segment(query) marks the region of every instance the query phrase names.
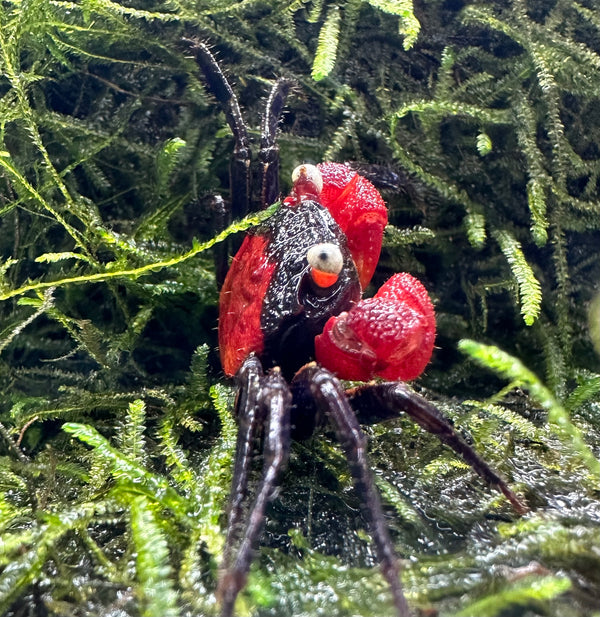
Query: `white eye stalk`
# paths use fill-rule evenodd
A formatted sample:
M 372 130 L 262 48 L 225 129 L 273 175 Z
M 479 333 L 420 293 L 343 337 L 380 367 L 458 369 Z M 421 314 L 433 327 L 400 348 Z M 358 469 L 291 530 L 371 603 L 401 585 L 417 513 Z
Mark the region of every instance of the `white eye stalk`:
M 293 183 L 295 192 L 300 195 L 309 193 L 313 193 L 318 197 L 322 191 L 323 185 L 323 181 L 322 174 L 315 165 L 309 164 L 302 164 L 294 169 L 292 176 Z
M 343 256 L 340 249 L 337 245 L 330 243 L 323 243 L 312 246 L 308 251 L 306 256 L 308 263 L 311 268 L 311 276 L 314 282 L 318 287 L 325 288 L 330 287 L 337 282 L 344 263 Z

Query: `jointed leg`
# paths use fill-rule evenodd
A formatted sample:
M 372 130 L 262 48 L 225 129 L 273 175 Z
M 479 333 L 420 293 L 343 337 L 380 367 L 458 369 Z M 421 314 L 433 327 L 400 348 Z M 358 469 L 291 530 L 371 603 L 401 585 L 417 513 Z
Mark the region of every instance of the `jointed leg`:
M 223 560 L 223 566 L 226 570 L 230 566 L 232 550 L 241 532 L 240 523 L 242 519 L 244 502 L 247 494 L 248 475 L 252 461 L 253 450 L 261 431 L 264 420 L 262 414 L 264 410 L 259 404 L 263 376 L 262 365 L 256 356 L 252 355 L 244 362 L 235 378 L 239 388 L 235 406 L 235 413 L 238 424 L 238 429 L 235 458 L 235 462 L 229 502 L 227 532 Z
M 214 217 L 218 231 L 225 229 L 233 219 L 240 219 L 247 215 L 251 206 L 251 176 L 250 171 L 251 155 L 250 142 L 247 128 L 242 117 L 238 101 L 234 92 L 207 45 L 201 42 L 183 39 L 190 48 L 210 90 L 220 104 L 234 137 L 234 149 L 230 164 L 231 210 L 224 209 L 222 198 L 216 205 L 221 207 Z M 261 134 L 261 147 L 259 155 L 262 165 L 261 207 L 265 207 L 276 201 L 279 196 L 279 154 L 276 142 L 277 127 L 292 81 L 280 78 L 275 84 L 270 93 L 263 118 Z M 227 262 L 231 241 L 227 240 L 215 248 L 216 278 L 218 288 L 222 287 L 228 267 Z
M 254 502 L 249 511 L 248 523 L 244 531 L 239 547 L 232 563 L 226 563 L 219 584 L 219 593 L 222 605 L 222 617 L 231 617 L 237 595 L 244 586 L 251 563 L 253 548 L 258 540 L 264 524 L 266 507 L 273 495 L 278 477 L 287 462 L 290 444 L 290 421 L 291 393 L 279 371 L 273 370 L 270 374 L 260 380 L 260 386 L 258 396 L 258 413 L 267 419 L 264 434 L 264 462 L 263 473 Z M 248 466 L 244 465 L 247 474 Z M 231 520 L 228 527 L 232 527 Z
M 370 529 L 384 576 L 390 587 L 398 617 L 409 617 L 410 611 L 404 595 L 400 578 L 400 568 L 387 527 L 380 499 L 367 458 L 367 441 L 354 412 L 348 402 L 343 388 L 337 378 L 327 370 L 312 364 L 302 368 L 293 381 L 300 382 L 311 390 L 318 406 L 330 418 L 349 463 L 356 490 L 359 494 Z
M 279 150 L 276 143 L 277 128 L 286 99 L 292 84 L 291 80 L 279 79 L 271 90 L 263 117 L 261 131 L 261 146 L 259 154 L 259 158 L 262 164 L 262 174 L 261 205 L 265 207 L 275 202 L 279 196 Z
M 225 115 L 234 137 L 234 150 L 230 166 L 231 210 L 234 219 L 243 218 L 248 212 L 250 197 L 250 178 L 249 169 L 251 154 L 247 129 L 242 117 L 238 101 L 236 96 L 207 45 L 198 41 L 184 40 L 190 47 L 212 93 L 219 103 Z
M 429 432 L 434 434 L 444 443 L 449 446 L 456 452 L 487 482 L 501 491 L 507 498 L 518 513 L 523 514 L 528 510 L 502 478 L 493 470 L 457 432 L 446 418 L 434 406 L 403 383 L 397 381 L 359 387 L 349 392 L 350 400 L 360 422 L 370 423 L 398 416 L 400 411 L 406 412 L 416 423 Z

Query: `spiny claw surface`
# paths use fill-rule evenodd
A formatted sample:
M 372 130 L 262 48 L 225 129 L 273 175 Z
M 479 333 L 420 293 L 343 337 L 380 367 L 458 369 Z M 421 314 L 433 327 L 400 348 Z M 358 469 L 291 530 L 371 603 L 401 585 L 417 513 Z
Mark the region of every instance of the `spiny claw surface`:
M 328 320 L 322 334 L 316 337 L 315 348 L 317 361 L 341 378 L 366 381 L 376 376 L 392 380 L 411 380 L 420 375 L 431 357 L 435 336 L 435 319 L 433 307 L 426 290 L 418 280 L 407 273 L 401 273 L 393 276 L 384 284 L 373 298 L 360 301 L 350 310 Z

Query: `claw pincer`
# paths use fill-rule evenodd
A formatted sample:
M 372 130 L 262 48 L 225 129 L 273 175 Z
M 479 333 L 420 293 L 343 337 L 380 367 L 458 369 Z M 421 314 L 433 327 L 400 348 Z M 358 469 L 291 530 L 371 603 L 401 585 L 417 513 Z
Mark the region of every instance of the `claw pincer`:
M 435 335 L 435 318 L 432 304 L 423 285 L 408 273 L 401 273 L 393 276 L 383 285 L 373 298 L 362 300 L 348 311 L 329 319 L 322 334 L 316 337 L 315 343 L 316 359 L 343 379 L 367 381 L 377 376 L 387 379 L 408 381 L 416 378 L 423 372 L 432 354 Z

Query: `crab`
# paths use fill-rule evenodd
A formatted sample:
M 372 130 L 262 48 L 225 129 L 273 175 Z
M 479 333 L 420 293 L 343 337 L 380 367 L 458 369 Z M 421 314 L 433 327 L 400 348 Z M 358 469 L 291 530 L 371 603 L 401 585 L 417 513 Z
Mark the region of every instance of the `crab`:
M 266 515 L 289 454 L 291 439 L 305 439 L 327 422 L 332 425 L 346 457 L 385 579 L 388 583 L 397 617 L 411 615 L 401 584 L 401 572 L 367 456 L 367 439 L 360 425 L 393 418 L 404 412 L 464 458 L 484 480 L 501 491 L 519 514 L 527 509 L 506 483 L 457 432 L 436 407 L 404 383 L 419 376 L 430 360 L 435 340 L 435 312 L 425 287 L 409 273 L 394 274 L 371 298 L 361 298 L 377 267 L 387 215 L 385 203 L 373 184 L 344 164 L 326 162 L 318 165 L 302 164 L 294 171 L 292 191 L 274 215 L 246 235 L 221 285 L 218 334 L 223 371 L 237 383 L 235 414 L 239 426 L 218 595 L 222 617 L 232 617 L 237 596 L 244 587 Z M 232 209 L 237 217 L 246 212 L 249 196 L 250 151 L 248 134 L 234 93 L 206 44 L 188 42 L 212 92 L 223 109 L 236 142 L 231 165 Z M 264 112 L 260 159 L 263 165 L 263 206 L 278 199 L 278 156 L 274 133 L 291 83 L 280 79 L 274 86 Z M 256 443 L 262 442 L 264 467 L 253 500 L 249 499 L 248 483 Z M 361 381 L 362 385 L 346 388 L 343 380 Z

